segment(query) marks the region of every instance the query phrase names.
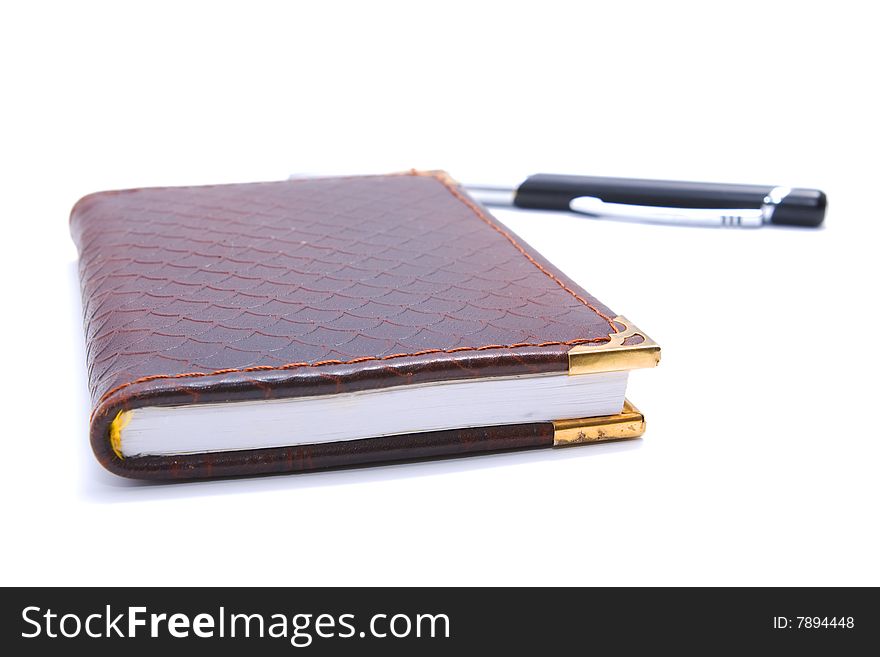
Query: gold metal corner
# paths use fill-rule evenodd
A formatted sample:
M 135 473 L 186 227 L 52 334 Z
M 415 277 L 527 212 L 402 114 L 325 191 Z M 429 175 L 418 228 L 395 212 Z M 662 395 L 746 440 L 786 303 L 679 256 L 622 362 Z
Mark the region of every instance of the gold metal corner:
M 123 459 L 122 446 L 122 431 L 128 424 L 131 420 L 132 412 L 129 410 L 120 410 L 112 421 L 109 428 L 109 439 L 112 450 L 118 458 Z
M 645 431 L 646 425 L 643 414 L 627 400 L 625 400 L 622 412 L 615 415 L 554 421 L 554 447 L 636 438 L 641 436 Z
M 569 361 L 569 374 L 574 375 L 618 371 L 654 367 L 660 362 L 660 347 L 644 333 L 623 316 L 617 316 L 613 321 L 624 326 L 624 330 L 609 335 L 610 340 L 604 343 L 574 346 L 568 353 Z M 625 344 L 629 339 L 631 344 Z

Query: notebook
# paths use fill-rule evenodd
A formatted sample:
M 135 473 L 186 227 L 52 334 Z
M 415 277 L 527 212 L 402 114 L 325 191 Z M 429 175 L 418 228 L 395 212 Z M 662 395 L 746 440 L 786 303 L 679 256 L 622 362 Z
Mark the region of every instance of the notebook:
M 578 444 L 635 437 L 644 431 L 644 418 L 625 398 L 628 371 L 657 364 L 660 349 L 644 332 L 594 298 L 474 201 L 444 172 L 410 172 L 403 174 L 311 179 L 211 186 L 136 189 L 92 194 L 78 201 L 71 214 L 71 232 L 79 249 L 91 408 L 90 441 L 98 460 L 113 473 L 137 479 L 183 479 L 300 471 L 371 463 Z

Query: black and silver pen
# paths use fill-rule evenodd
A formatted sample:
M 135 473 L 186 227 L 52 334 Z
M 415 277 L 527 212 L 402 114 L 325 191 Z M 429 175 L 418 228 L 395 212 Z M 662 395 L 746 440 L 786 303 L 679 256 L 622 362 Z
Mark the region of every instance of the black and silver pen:
M 485 205 L 550 210 L 570 211 L 596 217 L 651 223 L 698 226 L 760 227 L 766 224 L 789 226 L 818 227 L 823 223 L 827 202 L 826 196 L 821 190 L 762 185 L 684 182 L 546 174 L 535 174 L 515 188 L 472 185 L 464 185 L 470 195 Z

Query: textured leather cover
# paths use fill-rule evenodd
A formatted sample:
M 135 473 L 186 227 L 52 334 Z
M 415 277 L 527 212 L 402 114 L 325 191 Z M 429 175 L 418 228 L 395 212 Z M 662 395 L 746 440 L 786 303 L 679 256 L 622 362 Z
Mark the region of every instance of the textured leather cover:
M 427 433 L 333 444 L 168 457 L 120 458 L 109 441 L 109 425 L 120 411 L 138 407 L 315 395 L 422 382 L 567 370 L 567 352 L 573 345 L 605 342 L 616 329 L 609 311 L 484 210 L 443 173 L 406 174 L 192 187 L 135 189 L 94 194 L 79 200 L 71 214 L 71 231 L 79 249 L 90 391 L 92 396 L 91 442 L 99 461 L 117 474 L 149 478 L 184 478 L 301 470 L 366 462 L 553 444 L 550 423 Z

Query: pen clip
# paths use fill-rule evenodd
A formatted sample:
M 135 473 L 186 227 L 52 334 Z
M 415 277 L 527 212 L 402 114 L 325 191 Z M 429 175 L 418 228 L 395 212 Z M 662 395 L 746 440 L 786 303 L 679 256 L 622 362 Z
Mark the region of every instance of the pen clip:
M 599 198 L 590 196 L 582 196 L 571 199 L 570 210 L 580 214 L 644 223 L 719 227 L 759 227 L 770 220 L 775 204 L 767 203 L 761 208 L 754 209 L 698 208 L 683 208 L 635 205 L 605 202 Z

